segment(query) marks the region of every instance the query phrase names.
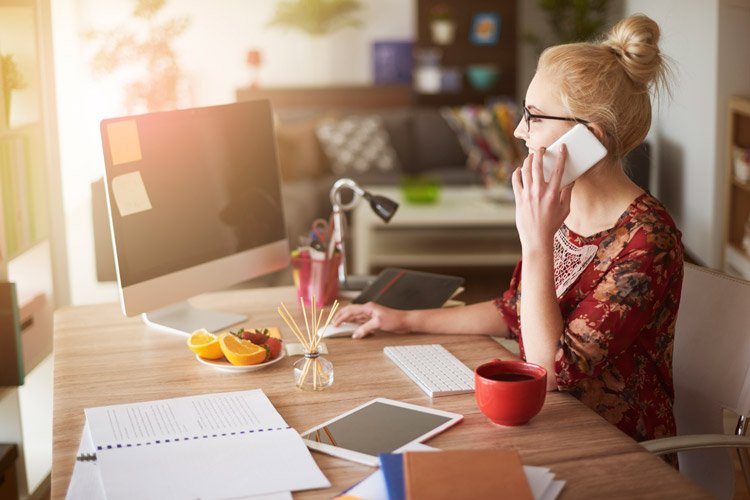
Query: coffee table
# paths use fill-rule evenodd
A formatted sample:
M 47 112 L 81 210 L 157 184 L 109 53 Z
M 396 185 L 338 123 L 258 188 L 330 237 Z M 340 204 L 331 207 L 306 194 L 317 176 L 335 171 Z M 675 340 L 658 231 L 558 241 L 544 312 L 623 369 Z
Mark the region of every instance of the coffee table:
M 507 266 L 514 265 L 520 257 L 521 249 L 516 229 L 513 198 L 511 189 L 494 190 L 491 197 L 487 190 L 479 186 L 444 186 L 438 201 L 433 204 L 413 204 L 405 201 L 399 188 L 392 186 L 368 186 L 367 190 L 374 194 L 384 195 L 400 203 L 400 207 L 390 222 L 386 224 L 374 214 L 366 202 L 360 203 L 352 213 L 352 253 L 354 274 L 370 274 L 375 267 L 436 267 Z

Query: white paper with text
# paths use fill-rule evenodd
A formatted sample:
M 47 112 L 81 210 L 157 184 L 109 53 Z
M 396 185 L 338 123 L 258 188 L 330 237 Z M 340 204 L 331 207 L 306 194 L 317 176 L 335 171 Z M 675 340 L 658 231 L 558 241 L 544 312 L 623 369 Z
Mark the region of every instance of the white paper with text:
M 329 483 L 316 464 L 298 433 L 287 425 L 261 390 L 252 390 L 95 408 L 85 410 L 87 422 L 96 451 L 98 468 L 107 498 L 111 500 L 130 498 L 226 498 L 329 487 Z

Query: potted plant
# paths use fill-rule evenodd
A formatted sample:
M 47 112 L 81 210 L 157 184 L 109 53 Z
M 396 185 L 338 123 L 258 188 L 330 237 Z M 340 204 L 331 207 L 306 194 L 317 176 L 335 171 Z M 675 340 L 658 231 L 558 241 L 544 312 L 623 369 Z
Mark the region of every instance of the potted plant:
M 537 34 L 528 32 L 524 35 L 525 40 L 536 48 L 537 52 L 541 53 L 543 49 L 551 45 L 588 41 L 601 34 L 607 25 L 607 16 L 609 4 L 609 0 L 537 0 L 537 5 L 546 15 L 550 29 L 544 31 L 553 33 L 553 39 L 544 38 Z
M 20 72 L 12 54 L 0 54 L 0 88 L 2 88 L 4 108 L 4 122 L 6 127 L 10 127 L 11 95 L 14 90 L 23 90 L 26 86 L 26 82 Z
M 449 45 L 453 43 L 455 36 L 456 25 L 449 5 L 440 3 L 433 6 L 429 11 L 430 29 L 433 42 L 439 45 Z
M 347 27 L 359 27 L 362 21 L 354 16 L 362 9 L 361 1 L 357 0 L 283 0 L 278 3 L 273 17 L 267 26 L 296 29 L 315 37 L 324 36 Z

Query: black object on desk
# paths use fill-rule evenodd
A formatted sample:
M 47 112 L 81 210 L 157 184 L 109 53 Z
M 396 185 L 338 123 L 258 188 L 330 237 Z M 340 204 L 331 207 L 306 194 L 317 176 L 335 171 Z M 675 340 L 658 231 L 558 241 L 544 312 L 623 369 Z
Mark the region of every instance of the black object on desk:
M 366 288 L 362 292 L 352 303 L 361 304 L 371 301 L 394 309 L 407 310 L 437 308 L 442 307 L 456 292 L 464 282 L 464 278 L 454 276 L 395 268 L 386 268 L 378 276 L 375 281 Z

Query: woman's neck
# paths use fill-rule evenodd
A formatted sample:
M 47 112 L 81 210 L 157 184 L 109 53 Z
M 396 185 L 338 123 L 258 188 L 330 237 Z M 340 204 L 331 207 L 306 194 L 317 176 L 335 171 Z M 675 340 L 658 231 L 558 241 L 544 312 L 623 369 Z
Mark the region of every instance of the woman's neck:
M 583 176 L 576 180 L 571 197 L 571 210 L 565 222 L 566 226 L 576 233 L 583 236 L 589 236 L 613 227 L 619 218 L 634 200 L 644 192 L 625 174 L 621 164 L 614 164 L 610 163 L 596 166 Z

